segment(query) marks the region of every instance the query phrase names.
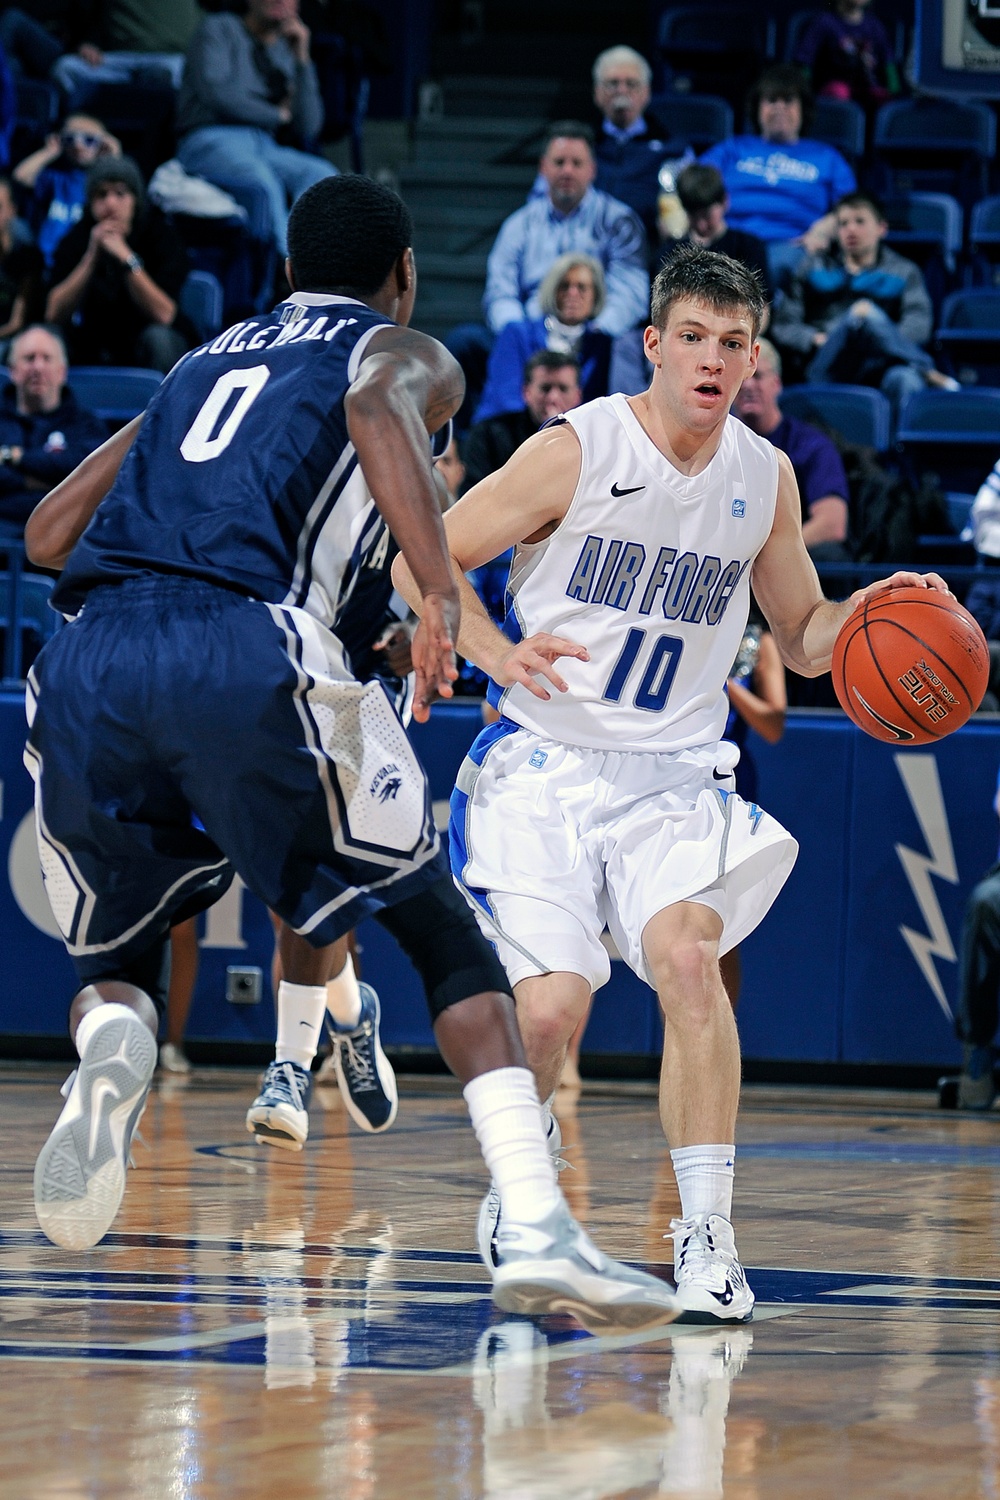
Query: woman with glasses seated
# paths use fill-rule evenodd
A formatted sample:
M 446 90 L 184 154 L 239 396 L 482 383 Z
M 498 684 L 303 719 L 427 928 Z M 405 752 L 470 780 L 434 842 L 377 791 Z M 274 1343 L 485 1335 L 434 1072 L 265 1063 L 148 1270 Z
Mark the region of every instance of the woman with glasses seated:
M 607 395 L 612 339 L 592 325 L 605 303 L 606 293 L 603 267 L 593 256 L 569 251 L 554 261 L 539 288 L 542 317 L 508 323 L 497 336 L 488 362 L 485 386 L 473 420 L 477 423 L 507 412 L 524 410 L 525 404 L 523 393 L 525 364 L 535 353 L 544 349 L 563 354 L 578 363 L 583 401 Z
M 82 113 L 68 116 L 59 133 L 51 134 L 45 144 L 18 164 L 12 173 L 20 205 L 49 269 L 52 265 L 56 248 L 63 237 L 83 216 L 86 206 L 86 180 L 89 169 L 98 159 L 122 154 L 120 144 L 96 118 Z

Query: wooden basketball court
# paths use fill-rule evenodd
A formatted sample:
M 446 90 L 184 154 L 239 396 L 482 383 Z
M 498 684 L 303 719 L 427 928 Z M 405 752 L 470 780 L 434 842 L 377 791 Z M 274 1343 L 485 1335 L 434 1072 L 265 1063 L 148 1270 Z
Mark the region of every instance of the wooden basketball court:
M 348 1124 L 335 1090 L 316 1090 L 309 1147 L 299 1156 L 256 1146 L 242 1126 L 257 1075 L 209 1070 L 154 1085 L 122 1213 L 104 1244 L 80 1255 L 54 1249 L 37 1230 L 30 1200 L 33 1160 L 59 1110 L 62 1069 L 8 1065 L 0 1070 L 2 1191 L 0 1246 L 0 1495 L 26 1500 L 102 1497 L 384 1500 L 572 1500 L 663 1495 L 761 1500 L 872 1500 L 876 1497 L 994 1500 L 1000 1488 L 1000 1119 L 941 1114 L 930 1095 L 752 1087 L 743 1096 L 734 1220 L 759 1307 L 749 1328 L 672 1330 L 600 1340 L 556 1319 L 544 1326 L 495 1314 L 471 1238 L 485 1177 L 457 1086 L 447 1080 L 403 1079 L 398 1123 L 384 1138 L 365 1137 Z M 671 1246 L 662 1237 L 678 1204 L 649 1085 L 596 1086 L 559 1110 L 570 1170 L 560 1177 L 574 1210 L 608 1252 L 667 1271 Z

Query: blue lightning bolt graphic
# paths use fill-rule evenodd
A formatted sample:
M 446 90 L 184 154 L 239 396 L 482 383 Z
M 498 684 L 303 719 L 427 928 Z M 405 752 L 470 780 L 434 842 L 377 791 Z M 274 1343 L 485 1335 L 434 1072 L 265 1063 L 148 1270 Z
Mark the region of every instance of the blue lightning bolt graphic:
M 927 933 L 920 933 L 902 925 L 899 930 L 946 1017 L 951 1020 L 952 1014 L 934 962 L 935 958 L 955 963 L 956 954 L 931 877 L 936 876 L 953 884 L 957 883 L 958 875 L 946 812 L 935 759 L 932 755 L 910 754 L 896 754 L 895 761 L 931 857 L 899 844 L 895 848 L 926 925 Z

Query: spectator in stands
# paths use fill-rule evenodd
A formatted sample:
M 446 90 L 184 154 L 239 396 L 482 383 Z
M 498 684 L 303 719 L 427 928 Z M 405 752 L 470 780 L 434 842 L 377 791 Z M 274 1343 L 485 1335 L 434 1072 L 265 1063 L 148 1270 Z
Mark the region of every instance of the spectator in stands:
M 542 317 L 509 323 L 497 336 L 487 366 L 486 383 L 474 419 L 478 423 L 501 413 L 524 410 L 524 371 L 527 360 L 538 351 L 546 348 L 577 360 L 580 372 L 579 381 L 584 401 L 607 394 L 612 339 L 593 325 L 605 302 L 604 272 L 596 258 L 571 252 L 554 261 L 538 290 Z
M 8 177 L 0 174 L 0 343 L 6 348 L 6 341 L 25 327 L 29 321 L 38 316 L 44 266 L 41 254 L 36 247 L 16 238 L 14 231 L 17 216 L 12 183 Z
M 310 57 L 310 33 L 298 16 L 296 0 L 250 0 L 243 18 L 229 13 L 208 15 L 198 28 L 189 47 L 177 113 L 178 158 L 186 171 L 226 187 L 247 182 L 262 186 L 270 200 L 273 239 L 280 255 L 285 256 L 288 204 L 312 184 L 336 171 L 326 159 L 277 141 L 290 135 L 300 147 L 317 139 L 324 119 L 316 72 Z
M 524 369 L 521 409 L 506 412 L 476 424 L 469 430 L 462 445 L 462 457 L 466 470 L 462 493 L 503 466 L 519 446 L 548 420 L 580 405 L 583 399 L 579 381 L 579 366 L 575 358 L 555 351 L 541 350 L 529 359 Z
M 957 389 L 957 381 L 936 370 L 924 347 L 933 329 L 932 305 L 919 267 L 883 244 L 888 227 L 880 202 L 869 194 L 857 192 L 842 197 L 836 208 L 836 241 L 829 251 L 810 257 L 793 277 L 776 315 L 772 332 L 776 343 L 808 360 L 807 379 L 818 382 L 831 381 L 880 387 L 897 409 L 908 395 L 929 385 Z
M 780 356 L 769 340 L 762 338 L 756 373 L 745 381 L 735 400 L 732 410 L 747 426 L 785 452 L 793 466 L 800 493 L 803 538 L 814 561 L 843 561 L 851 559 L 847 543 L 849 519 L 849 492 L 843 463 L 833 440 L 810 423 L 783 416 L 778 401 L 782 389 Z
M 138 167 L 129 157 L 122 156 L 95 163 L 87 177 L 87 210 L 82 220 L 63 238 L 56 251 L 46 317 L 64 328 L 73 363 L 142 366 L 167 372 L 193 341 L 178 307 L 179 291 L 188 271 L 186 252 L 175 230 L 157 208 L 146 204 L 144 185 Z
M 75 112 L 67 117 L 59 133 L 50 135 L 44 146 L 24 158 L 14 169 L 13 178 L 25 207 L 26 218 L 47 266 L 51 268 L 57 245 L 70 228 L 82 218 L 86 204 L 86 183 L 88 170 L 98 159 L 121 155 L 120 144 L 95 117 Z
M 101 0 L 90 6 L 89 45 L 60 58 L 52 68 L 52 75 L 71 101 L 101 84 L 138 83 L 168 80 L 175 88 L 180 85 L 186 49 L 203 14 L 196 0 Z
M 698 161 L 683 169 L 676 178 L 676 190 L 690 226 L 684 240 L 726 254 L 759 272 L 766 288 L 769 302 L 773 300 L 774 290 L 769 268 L 766 246 L 757 236 L 731 227 L 727 220 L 729 197 L 721 174 L 716 167 Z M 680 241 L 674 239 L 665 242 L 661 265 Z
M 710 147 L 701 160 L 720 169 L 730 198 L 729 218 L 736 228 L 755 235 L 767 243 L 772 276 L 780 286 L 786 272 L 794 271 L 805 254 L 826 250 L 834 236 L 833 206 L 846 194 L 856 190 L 854 172 L 837 150 L 824 143 L 801 135 L 807 124 L 810 96 L 798 67 L 776 63 L 764 70 L 748 98 L 747 117 L 759 134 L 741 134 Z
M 465 474 L 465 466 L 461 458 L 457 439 L 452 435 L 445 450 L 435 461 L 435 468 L 443 480 L 447 493 L 447 504 L 442 498 L 442 512 L 446 511 L 460 496 Z
M 833 10 L 817 12 L 801 32 L 795 50 L 794 61 L 807 71 L 814 94 L 839 99 L 852 99 L 864 108 L 870 109 L 884 102 L 899 89 L 898 71 L 887 32 L 881 21 L 868 13 L 871 0 L 835 0 Z
M 85 38 L 90 22 L 87 7 L 74 0 L 32 0 L 33 15 L 28 15 L 21 7 L 7 5 L 0 14 L 0 42 L 13 73 L 40 80 L 47 80 L 55 63 L 65 54 L 76 51 L 91 62 L 97 62 L 100 57 L 99 49 Z
M 563 120 L 550 127 L 539 167 L 548 189 L 545 197 L 533 197 L 503 223 L 489 257 L 483 306 L 490 329 L 496 334 L 509 323 L 542 315 L 538 290 L 548 270 L 559 256 L 571 251 L 592 255 L 603 267 L 606 285 L 605 303 L 593 326 L 615 338 L 647 317 L 649 302 L 649 281 L 645 235 L 640 221 L 630 208 L 593 186 L 596 171 L 593 134 L 588 125 Z
M 688 143 L 664 138 L 656 121 L 645 118 L 651 95 L 651 70 L 646 58 L 629 46 L 615 46 L 599 54 L 593 66 L 594 101 L 603 118 L 596 146 L 597 171 L 596 186 L 602 191 L 633 209 L 645 226 L 650 247 L 658 245 L 657 222 L 661 167 L 665 161 L 682 162 L 694 160 Z
M 66 385 L 67 360 L 64 342 L 54 330 L 35 324 L 14 337 L 10 352 L 10 381 L 0 392 L 0 521 L 22 527 L 36 504 L 48 490 L 65 477 L 108 436 L 103 422 L 79 405 Z

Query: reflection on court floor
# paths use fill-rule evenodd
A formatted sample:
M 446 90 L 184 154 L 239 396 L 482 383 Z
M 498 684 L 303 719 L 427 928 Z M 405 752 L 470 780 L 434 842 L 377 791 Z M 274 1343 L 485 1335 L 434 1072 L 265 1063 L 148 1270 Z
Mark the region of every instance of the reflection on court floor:
M 0 1227 L 0 1411 L 6 1495 L 25 1496 L 320 1497 L 348 1500 L 536 1500 L 665 1495 L 749 1499 L 953 1495 L 988 1500 L 1000 1493 L 1000 1120 L 943 1116 L 922 1096 L 749 1089 L 738 1156 L 737 1215 L 757 1311 L 750 1327 L 661 1329 L 617 1338 L 590 1338 L 568 1319 L 508 1319 L 494 1310 L 471 1237 L 484 1177 L 457 1090 L 442 1080 L 405 1085 L 398 1127 L 381 1139 L 357 1134 L 330 1095 L 314 1107 L 313 1138 L 300 1158 L 264 1150 L 239 1134 L 252 1075 L 215 1073 L 156 1087 L 120 1220 L 99 1248 L 78 1254 L 52 1248 L 32 1221 L 30 1169 L 58 1099 L 54 1071 L 12 1068 L 0 1073 L 0 1166 L 5 1204 Z M 569 1170 L 561 1178 L 573 1208 L 610 1252 L 669 1276 L 667 1229 L 677 1199 L 649 1088 L 601 1089 L 559 1106 Z

